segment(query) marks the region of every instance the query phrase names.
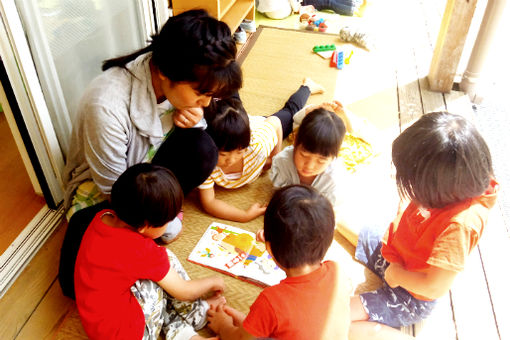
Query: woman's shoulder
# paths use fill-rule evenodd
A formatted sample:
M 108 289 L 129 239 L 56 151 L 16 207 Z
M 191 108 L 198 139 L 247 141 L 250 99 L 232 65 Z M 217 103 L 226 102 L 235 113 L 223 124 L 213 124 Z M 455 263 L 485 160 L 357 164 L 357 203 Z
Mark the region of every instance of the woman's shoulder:
M 79 106 L 78 113 L 85 114 L 88 119 L 93 119 L 94 115 L 101 119 L 106 119 L 108 115 L 103 114 L 106 112 L 118 117 L 127 112 L 125 108 L 129 107 L 131 103 L 132 87 L 132 76 L 128 70 L 118 67 L 113 67 L 103 72 L 91 81 L 81 97 Z
M 119 67 L 112 67 L 96 76 L 88 85 L 85 93 L 95 94 L 100 97 L 104 97 L 107 96 L 113 92 L 118 92 L 119 90 L 125 92 L 129 88 L 132 81 L 133 75 L 126 69 Z
M 110 105 L 112 106 L 120 104 L 118 102 L 121 98 L 123 102 L 130 96 L 131 82 L 131 77 L 128 71 L 118 67 L 114 67 L 103 72 L 94 78 L 89 84 L 82 95 L 81 104 L 89 104 L 106 106 Z

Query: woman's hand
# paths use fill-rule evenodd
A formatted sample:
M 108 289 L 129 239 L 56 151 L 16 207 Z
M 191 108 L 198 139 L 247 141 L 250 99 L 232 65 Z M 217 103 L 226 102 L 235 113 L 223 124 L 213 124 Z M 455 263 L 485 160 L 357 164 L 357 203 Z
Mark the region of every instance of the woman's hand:
M 203 108 L 190 108 L 188 109 L 180 110 L 176 110 L 173 116 L 173 120 L 175 125 L 181 128 L 190 128 L 194 126 L 202 119 L 203 115 Z

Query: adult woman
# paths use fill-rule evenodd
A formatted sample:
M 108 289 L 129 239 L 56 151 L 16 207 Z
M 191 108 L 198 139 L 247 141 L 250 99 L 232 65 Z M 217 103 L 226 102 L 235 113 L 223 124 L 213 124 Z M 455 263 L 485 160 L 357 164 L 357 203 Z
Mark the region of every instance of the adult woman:
M 112 185 L 124 170 L 137 163 L 147 161 L 169 168 L 177 178 L 185 194 L 200 184 L 209 176 L 217 161 L 217 150 L 211 138 L 203 131 L 202 108 L 209 105 L 211 98 L 229 96 L 242 86 L 241 69 L 235 60 L 236 46 L 227 25 L 211 17 L 204 10 L 193 10 L 170 18 L 148 46 L 128 55 L 105 61 L 103 65 L 104 72 L 91 82 L 81 100 L 71 140 L 72 150 L 68 156 L 64 178 L 66 189 L 65 205 L 68 210 L 69 227 L 62 247 L 59 277 L 65 295 L 75 296 L 72 281 L 75 259 L 83 233 L 95 214 L 108 205 L 108 197 Z

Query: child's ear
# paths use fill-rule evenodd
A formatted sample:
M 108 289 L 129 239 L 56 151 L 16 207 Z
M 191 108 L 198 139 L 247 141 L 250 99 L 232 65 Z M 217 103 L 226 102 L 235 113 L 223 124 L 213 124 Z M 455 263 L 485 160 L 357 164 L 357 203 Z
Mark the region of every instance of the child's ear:
M 263 229 L 259 229 L 256 234 L 256 241 L 264 243 L 265 241 L 264 231 Z
M 168 79 L 158 68 L 157 72 L 158 78 L 163 81 L 167 80 Z
M 146 224 L 142 227 L 137 229 L 138 233 L 143 234 L 141 235 L 145 235 L 145 233 L 149 227 L 148 224 Z

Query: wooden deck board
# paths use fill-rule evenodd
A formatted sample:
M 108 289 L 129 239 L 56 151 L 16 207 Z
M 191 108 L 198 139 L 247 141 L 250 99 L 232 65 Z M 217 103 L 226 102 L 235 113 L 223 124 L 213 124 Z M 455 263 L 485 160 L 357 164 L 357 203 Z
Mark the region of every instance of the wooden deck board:
M 464 271 L 458 275 L 451 289 L 452 303 L 457 330 L 458 340 L 500 339 L 497 329 L 487 284 L 479 251 L 477 246 L 469 257 Z
M 30 317 L 39 306 L 41 302 L 47 294 L 50 286 L 54 283 L 57 276 L 59 256 L 60 250 L 65 232 L 65 228 L 62 224 L 56 230 L 27 266 L 4 296 L 0 300 L 0 339 L 14 339 L 26 324 Z
M 418 70 L 418 65 L 415 58 L 418 27 L 417 23 L 419 16 L 411 1 L 398 0 L 399 7 L 406 15 L 400 18 L 402 27 L 407 27 L 398 31 L 398 43 L 395 47 L 396 51 L 395 56 L 397 62 L 396 66 L 396 70 L 398 86 L 399 114 L 401 131 L 403 131 L 424 113 L 420 89 Z
M 510 312 L 508 308 L 508 303 L 510 300 L 510 291 L 508 287 L 510 280 L 510 275 L 505 264 L 506 260 L 510 258 L 510 238 L 505 228 L 501 209 L 501 205 L 497 204 L 491 212 L 488 225 L 484 231 L 484 234 L 480 242 L 479 247 L 480 253 L 483 260 L 483 268 L 487 279 L 490 296 L 498 330 L 501 339 L 510 339 Z
M 38 307 L 30 317 L 26 324 L 16 338 L 23 339 L 52 339 L 57 327 L 65 316 L 70 308 L 74 306 L 74 302 L 70 299 L 64 296 L 57 280 L 55 280 L 41 302 Z

